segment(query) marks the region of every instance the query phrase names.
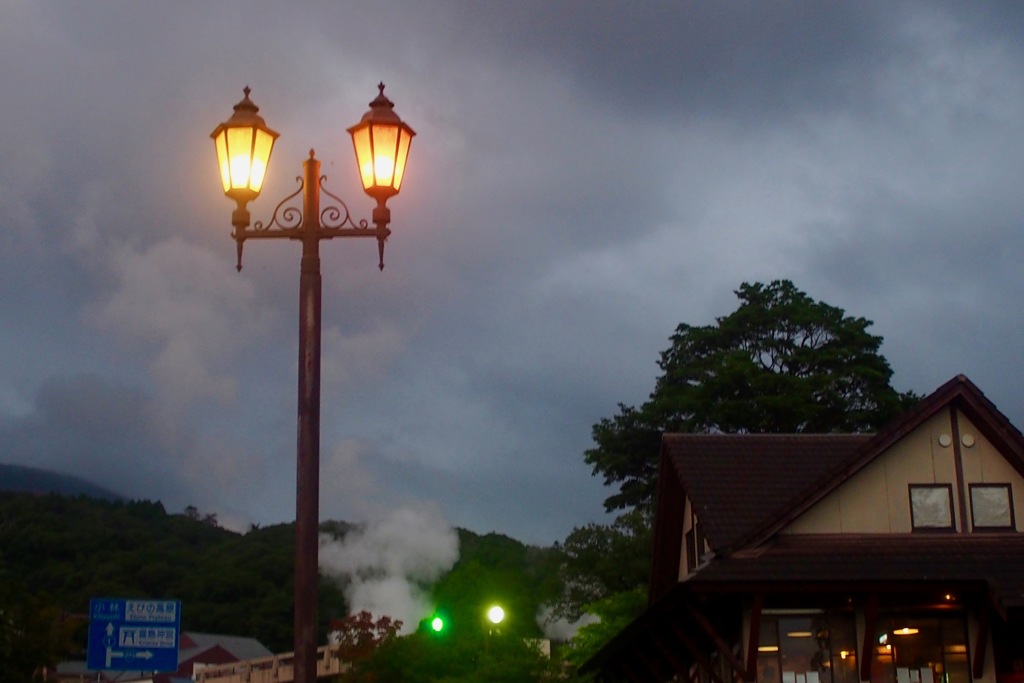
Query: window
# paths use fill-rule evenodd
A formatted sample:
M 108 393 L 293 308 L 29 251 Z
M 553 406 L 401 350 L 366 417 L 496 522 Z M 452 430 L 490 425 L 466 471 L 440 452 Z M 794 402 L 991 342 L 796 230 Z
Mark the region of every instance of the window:
M 971 512 L 974 530 L 1011 530 L 1015 528 L 1011 486 L 1007 484 L 973 484 L 969 485 Z
M 686 566 L 687 574 L 692 573 L 696 568 L 698 563 L 697 558 L 696 531 L 693 527 L 685 535 L 686 559 Z
M 696 515 L 692 515 L 690 521 L 690 529 L 685 534 L 686 568 L 688 574 L 693 572 L 700 566 L 702 557 L 705 551 L 706 539 L 701 525 L 700 525 Z
M 779 610 L 786 613 L 773 615 L 766 610 L 761 623 L 757 665 L 757 683 L 859 683 L 856 650 L 856 632 L 852 613 L 841 611 L 811 611 L 802 614 L 798 611 Z
M 871 670 L 871 683 L 971 683 L 965 621 L 962 616 L 922 617 L 894 617 L 879 620 L 879 630 L 876 637 L 876 651 Z
M 948 531 L 954 529 L 953 518 L 953 500 L 951 484 L 909 484 L 912 528 L 916 531 Z

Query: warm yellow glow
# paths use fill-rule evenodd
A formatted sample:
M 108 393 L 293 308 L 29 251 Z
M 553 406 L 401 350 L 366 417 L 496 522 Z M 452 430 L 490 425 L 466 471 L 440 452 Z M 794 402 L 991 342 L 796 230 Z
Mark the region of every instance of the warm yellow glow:
M 245 98 L 234 107 L 234 114 L 211 133 L 215 143 L 223 189 L 225 194 L 239 202 L 240 207 L 260 194 L 265 178 L 273 146 L 278 134 L 267 127 L 258 113 L 258 109 L 249 98 L 249 88 L 245 88 Z
M 378 184 L 391 184 L 394 174 L 395 166 L 393 158 L 385 156 L 377 156 L 374 161 L 375 174 Z
M 229 180 L 225 189 L 249 189 L 256 193 L 260 192 L 266 173 L 267 165 L 274 139 L 264 131 L 250 128 L 229 128 L 226 132 L 227 153 L 231 155 L 228 166 Z M 218 137 L 218 153 L 221 154 L 223 135 Z M 222 161 L 222 176 L 225 170 Z
M 762 652 L 766 653 L 771 652 L 777 652 L 780 648 L 776 645 L 763 645 L 758 647 L 758 652 Z
M 372 109 L 365 114 L 360 122 L 348 129 L 353 141 L 357 165 L 364 190 L 378 201 L 384 201 L 398 193 L 403 183 L 406 164 L 414 131 L 393 112 L 393 104 L 383 94 L 383 84 L 379 84 L 380 94 L 370 105 Z
M 230 157 L 230 188 L 245 188 L 249 185 L 250 169 L 250 156 L 252 149 L 253 129 L 249 127 L 227 128 L 227 146 Z
M 352 135 L 362 182 L 364 189 L 372 187 L 374 182 L 372 145 L 371 144 L 369 126 L 352 131 Z
M 404 175 L 404 171 L 411 141 L 412 134 L 408 130 L 403 128 L 401 132 L 397 153 L 395 158 L 396 162 L 394 181 L 393 185 L 396 192 L 400 190 Z
M 894 635 L 913 635 L 919 633 L 919 629 L 910 627 L 904 627 L 900 629 L 893 630 Z
M 491 607 L 488 611 L 487 616 L 492 623 L 497 624 L 502 622 L 505 616 L 505 613 L 502 607 L 496 605 Z
M 269 159 L 274 142 L 273 137 L 264 130 L 257 129 L 255 143 L 253 147 L 252 165 L 250 171 L 249 187 L 255 192 L 260 192 L 265 176 Z
M 223 189 L 227 193 L 230 189 L 230 168 L 226 144 L 226 131 L 222 131 L 215 137 L 215 142 Z
M 373 150 L 374 160 L 375 182 L 377 186 L 392 186 L 395 168 L 395 155 L 397 147 L 399 129 L 397 125 L 378 125 L 372 125 Z
M 793 631 L 786 633 L 786 636 L 792 638 L 808 638 L 812 636 L 812 632 L 808 631 Z
M 394 163 L 393 159 L 383 156 L 379 156 L 374 159 L 366 161 L 361 168 L 361 175 L 364 179 L 368 177 L 372 178 L 371 184 L 374 182 L 379 185 L 391 185 L 390 179 L 393 175 L 394 169 Z
M 845 660 L 849 656 L 849 652 L 845 650 L 840 650 L 840 655 L 841 659 Z
M 250 190 L 257 195 L 261 190 L 266 174 L 268 161 L 274 142 L 274 137 L 262 130 L 256 129 L 254 139 L 252 128 L 226 128 L 216 136 L 215 141 L 223 189 L 227 193 L 233 190 Z
M 377 124 L 354 130 L 352 133 L 361 180 L 364 189 L 377 188 L 393 188 L 394 192 L 399 191 L 404 175 L 405 164 L 412 136 L 405 129 L 395 125 L 384 125 Z

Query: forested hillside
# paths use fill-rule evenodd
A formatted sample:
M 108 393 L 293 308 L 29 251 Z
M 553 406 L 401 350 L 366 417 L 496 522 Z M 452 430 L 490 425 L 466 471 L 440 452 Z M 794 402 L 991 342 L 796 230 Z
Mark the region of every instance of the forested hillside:
M 14 614 L 20 600 L 51 608 L 70 627 L 76 647 L 85 647 L 85 620 L 90 597 L 174 598 L 183 601 L 182 629 L 253 636 L 275 651 L 290 651 L 292 636 L 293 566 L 294 530 L 292 524 L 255 528 L 243 535 L 217 527 L 215 517 L 196 514 L 169 514 L 158 501 L 112 501 L 44 495 L 0 493 L 0 608 Z M 446 602 L 454 613 L 470 609 L 467 603 L 477 596 L 500 593 L 515 613 L 533 618 L 540 604 L 558 591 L 557 566 L 553 550 L 529 547 L 497 533 L 483 536 L 459 529 L 461 555 L 455 566 L 433 589 L 438 599 Z M 348 614 L 341 585 L 321 578 L 319 608 L 322 635 L 328 621 Z M 324 522 L 322 530 L 342 537 L 351 526 L 343 522 Z M 538 630 L 531 623 L 526 631 Z

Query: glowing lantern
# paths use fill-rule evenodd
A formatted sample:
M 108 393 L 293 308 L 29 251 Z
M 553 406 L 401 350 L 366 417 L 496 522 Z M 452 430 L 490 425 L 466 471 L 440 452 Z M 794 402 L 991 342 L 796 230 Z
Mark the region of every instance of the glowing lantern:
M 371 108 L 362 118 L 358 124 L 348 129 L 353 141 L 361 181 L 365 192 L 381 204 L 399 191 L 404 177 L 407 158 L 414 131 L 394 113 L 394 104 L 383 94 L 384 84 L 380 82 L 378 95 L 370 104 Z
M 244 87 L 244 98 L 234 106 L 234 113 L 228 120 L 218 125 L 211 135 L 215 142 L 224 193 L 237 202 L 240 209 L 259 195 L 264 181 L 273 145 L 279 134 L 267 127 L 262 117 L 258 115 L 259 108 L 249 99 L 250 87 Z

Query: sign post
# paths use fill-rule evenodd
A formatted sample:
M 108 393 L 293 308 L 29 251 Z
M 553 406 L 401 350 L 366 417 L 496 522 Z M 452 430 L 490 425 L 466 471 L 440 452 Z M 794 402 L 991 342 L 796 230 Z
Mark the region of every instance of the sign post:
M 180 632 L 181 602 L 174 600 L 144 600 L 103 598 L 90 600 L 90 616 L 87 666 L 88 670 L 115 670 L 178 671 L 178 647 Z

